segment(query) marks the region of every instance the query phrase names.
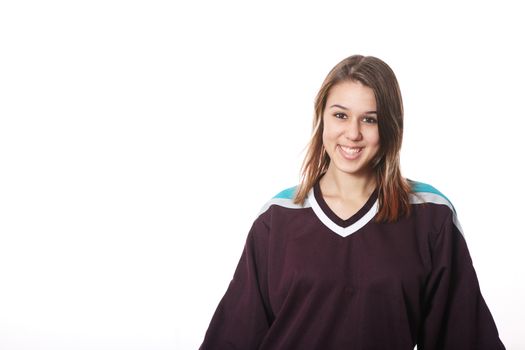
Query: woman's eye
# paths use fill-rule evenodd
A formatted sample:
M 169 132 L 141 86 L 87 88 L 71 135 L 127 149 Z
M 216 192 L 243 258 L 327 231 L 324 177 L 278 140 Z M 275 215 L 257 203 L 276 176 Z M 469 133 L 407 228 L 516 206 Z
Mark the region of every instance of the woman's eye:
M 377 123 L 377 119 L 374 117 L 364 117 L 363 120 L 365 123 L 373 124 Z
M 377 123 L 377 119 L 375 117 L 371 116 L 364 116 L 363 118 L 362 116 L 362 121 L 368 124 L 373 124 Z M 335 117 L 339 119 L 347 119 L 348 117 L 343 113 L 335 113 L 334 116 Z

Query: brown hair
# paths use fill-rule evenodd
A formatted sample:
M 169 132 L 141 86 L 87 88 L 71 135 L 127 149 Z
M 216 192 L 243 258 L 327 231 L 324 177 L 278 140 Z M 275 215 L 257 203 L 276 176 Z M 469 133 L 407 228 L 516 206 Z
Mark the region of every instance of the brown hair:
M 379 211 L 376 217 L 376 221 L 391 222 L 409 214 L 410 208 L 409 201 L 410 185 L 401 175 L 399 154 L 402 142 L 403 126 L 403 107 L 400 89 L 394 73 L 386 63 L 376 57 L 355 55 L 346 58 L 336 65 L 327 75 L 315 99 L 315 110 L 312 135 L 301 170 L 301 181 L 295 194 L 294 203 L 303 204 L 310 190 L 318 179 L 327 171 L 330 159 L 323 146 L 322 136 L 323 132 L 323 114 L 330 89 L 339 82 L 352 81 L 360 82 L 374 91 L 377 107 L 380 142 L 380 149 L 375 159 L 372 160 L 371 165 L 375 171 L 378 190 Z

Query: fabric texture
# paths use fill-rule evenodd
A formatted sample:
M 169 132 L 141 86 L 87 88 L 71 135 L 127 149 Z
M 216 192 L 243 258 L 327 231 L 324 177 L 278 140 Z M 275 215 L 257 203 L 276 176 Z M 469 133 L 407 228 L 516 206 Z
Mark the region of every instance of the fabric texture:
M 413 192 L 411 196 L 412 214 L 394 223 L 377 223 L 373 219 L 377 211 L 377 192 L 373 193 L 361 209 L 352 217 L 345 219 L 337 217 L 324 200 L 318 182 L 310 192 L 304 206 L 292 204 L 295 187 L 282 191 L 266 203 L 250 229 L 243 252 L 231 282 L 213 316 L 200 350 L 247 349 L 324 349 L 410 350 L 417 344 L 419 350 L 497 350 L 505 348 L 500 340 L 494 320 L 482 296 L 474 267 L 453 206 L 448 199 L 432 186 L 411 181 Z

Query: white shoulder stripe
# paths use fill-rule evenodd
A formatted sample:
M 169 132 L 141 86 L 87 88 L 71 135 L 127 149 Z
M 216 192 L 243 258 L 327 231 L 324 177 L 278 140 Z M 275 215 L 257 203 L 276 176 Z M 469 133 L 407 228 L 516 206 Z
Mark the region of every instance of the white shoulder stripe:
M 257 216 L 259 216 L 268 210 L 271 205 L 276 205 L 287 208 L 296 209 L 308 208 L 312 206 L 310 204 L 308 200 L 309 199 L 306 199 L 304 205 L 296 204 L 294 203 L 292 199 L 284 198 L 273 198 L 267 202 L 260 210 Z
M 430 202 L 430 203 L 441 204 L 447 205 L 453 212 L 455 210 L 454 209 L 452 205 L 447 199 L 440 195 L 434 193 L 426 192 L 418 192 L 416 193 L 410 194 L 410 203 L 413 204 L 418 204 Z

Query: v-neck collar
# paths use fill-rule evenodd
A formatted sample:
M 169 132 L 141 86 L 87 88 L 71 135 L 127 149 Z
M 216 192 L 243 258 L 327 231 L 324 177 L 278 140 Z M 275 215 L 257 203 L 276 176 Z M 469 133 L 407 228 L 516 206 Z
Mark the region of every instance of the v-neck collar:
M 347 219 L 343 219 L 337 216 L 330 208 L 324 199 L 321 192 L 319 180 L 317 180 L 312 189 L 309 191 L 308 198 L 313 210 L 319 219 L 330 229 L 342 237 L 346 237 L 355 232 L 364 226 L 376 215 L 378 208 L 378 192 L 376 188 L 373 193 L 372 193 L 366 203 L 353 215 Z

